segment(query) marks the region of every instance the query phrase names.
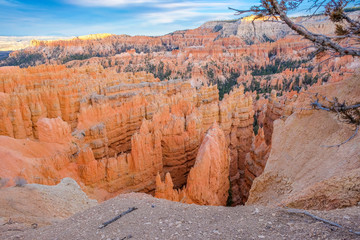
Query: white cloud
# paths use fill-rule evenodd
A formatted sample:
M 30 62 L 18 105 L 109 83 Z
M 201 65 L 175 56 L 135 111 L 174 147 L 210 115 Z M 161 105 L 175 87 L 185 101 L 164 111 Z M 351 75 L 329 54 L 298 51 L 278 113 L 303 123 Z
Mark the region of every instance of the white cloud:
M 109 7 L 124 6 L 131 5 L 142 4 L 153 3 L 151 4 L 157 3 L 164 2 L 164 0 L 66 0 L 67 2 L 71 4 L 76 5 L 91 7 Z
M 216 20 L 221 19 L 228 19 L 232 17 L 233 17 L 233 13 L 229 12 L 230 13 L 214 12 L 210 13 L 208 12 L 204 12 L 196 11 L 199 9 L 185 9 L 181 10 L 176 10 L 164 12 L 159 13 L 161 12 L 148 13 L 141 16 L 144 20 L 145 18 L 148 23 L 153 24 L 162 24 L 173 23 L 177 21 L 188 21 L 197 19 L 201 18 L 203 22 L 210 19 Z
M 191 8 L 196 7 L 207 8 L 218 7 L 222 7 L 226 8 L 229 4 L 230 3 L 225 3 L 207 2 L 191 2 L 187 1 L 189 2 L 176 2 L 170 3 L 158 4 L 157 7 L 162 8 L 170 9 L 181 8 Z
M 147 4 L 154 7 L 159 8 L 167 9 L 188 8 L 198 7 L 201 8 L 211 8 L 222 7 L 226 8 L 231 5 L 248 5 L 248 3 L 244 3 L 233 1 L 229 1 L 225 2 L 221 1 L 216 2 L 208 1 L 184 1 L 186 2 L 163 0 L 63 0 L 70 4 L 88 7 L 120 7 L 132 5 Z M 13 1 L 11 0 L 0 0 L 0 2 L 5 1 Z

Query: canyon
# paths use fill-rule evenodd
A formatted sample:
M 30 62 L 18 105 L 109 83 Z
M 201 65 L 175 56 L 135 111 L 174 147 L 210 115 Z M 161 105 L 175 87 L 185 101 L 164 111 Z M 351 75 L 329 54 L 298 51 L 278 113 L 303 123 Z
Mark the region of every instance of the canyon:
M 252 98 L 250 94 L 245 94 L 243 85 L 235 89 L 220 102 L 216 86 L 204 86 L 197 90 L 188 82 L 176 80 L 161 82 L 150 74 L 143 72 L 118 74 L 114 69 L 108 68 L 99 73 L 97 69 L 85 67 L 74 70 L 61 66 L 42 66 L 23 69 L 15 67 L 1 68 L 0 78 L 2 82 L 1 113 L 2 154 L 7 157 L 1 175 L 10 178 L 21 176 L 31 182 L 45 184 L 56 184 L 64 177 L 71 177 L 83 183 L 89 193 L 101 201 L 122 192 L 136 191 L 155 192 L 155 177 L 159 172 L 162 176 L 167 172 L 171 173 L 175 187 L 182 187 L 185 183 L 190 169 L 194 164 L 201 144 L 210 126 L 217 121 L 224 134 L 222 141 L 225 145 L 221 151 L 230 150 L 232 171 L 230 175 L 234 192 L 239 192 L 240 186 L 245 184 L 243 171 L 246 152 L 251 147 L 253 122 Z M 19 157 L 30 147 L 30 152 Z M 242 201 L 239 194 L 237 201 Z
M 326 105 L 332 98 L 348 104 L 360 103 L 359 70 L 360 60 L 350 56 L 331 58 L 326 54 L 311 59 L 305 57 L 313 50 L 307 41 L 296 35 L 286 25 L 258 20 L 254 23 L 259 34 L 254 33 L 251 16 L 240 20 L 208 22 L 196 29 L 179 31 L 159 37 L 95 34 L 63 40 L 33 40 L 28 48 L 11 52 L 8 58 L 0 61 L 0 190 L 25 196 L 31 187 L 42 185 L 50 195 L 62 191 L 66 183 L 85 205 L 82 208 L 75 200 L 73 209 L 67 209 L 64 218 L 95 205 L 95 199 L 103 206 L 126 196 L 142 196 L 145 203 L 168 204 L 163 200 L 149 200 L 147 195 L 137 195 L 131 192 L 145 193 L 158 198 L 189 204 L 219 206 L 243 206 L 245 213 L 247 208 L 260 205 L 267 208 L 286 207 L 305 209 L 326 210 L 357 206 L 360 201 L 360 138 L 353 125 L 342 121 L 338 114 L 313 108 L 312 103 L 316 100 Z M 322 35 L 333 32 L 334 28 L 328 19 L 320 15 L 310 19 L 300 16 L 293 20 Z M 27 183 L 26 189 L 18 188 L 19 179 Z M 332 147 L 350 138 L 349 142 Z M 44 225 L 52 222 L 45 218 Z

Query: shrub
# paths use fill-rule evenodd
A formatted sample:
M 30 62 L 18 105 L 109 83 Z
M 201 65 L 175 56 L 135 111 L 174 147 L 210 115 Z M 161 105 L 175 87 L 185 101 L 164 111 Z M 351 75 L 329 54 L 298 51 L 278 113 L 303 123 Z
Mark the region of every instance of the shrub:
M 27 183 L 27 182 L 23 177 L 19 176 L 18 176 L 14 178 L 15 186 L 18 187 L 22 187 L 26 185 Z
M 4 187 L 8 182 L 10 180 L 7 178 L 0 178 L 0 188 Z

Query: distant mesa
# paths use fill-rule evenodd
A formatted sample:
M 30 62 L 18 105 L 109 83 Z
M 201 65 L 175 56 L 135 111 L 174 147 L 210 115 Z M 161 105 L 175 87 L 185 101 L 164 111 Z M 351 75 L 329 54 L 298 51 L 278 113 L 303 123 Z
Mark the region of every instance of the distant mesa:
M 58 40 L 68 41 L 81 40 L 99 40 L 115 35 L 113 34 L 105 33 L 102 33 L 98 34 L 92 34 L 80 36 L 70 38 L 60 39 L 62 38 L 51 40 L 36 40 L 38 39 L 31 40 L 30 45 L 34 47 L 42 45 L 42 44 L 45 45 L 49 43 L 55 42 Z

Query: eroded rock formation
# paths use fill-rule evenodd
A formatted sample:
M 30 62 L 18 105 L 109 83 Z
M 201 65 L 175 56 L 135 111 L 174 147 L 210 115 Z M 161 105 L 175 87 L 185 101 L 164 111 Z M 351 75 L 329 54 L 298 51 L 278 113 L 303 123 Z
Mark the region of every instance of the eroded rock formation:
M 334 86 L 354 73 L 359 66 L 359 62 L 348 56 L 325 61 L 327 55 L 308 61 L 303 60 L 303 54 L 309 53 L 308 42 L 292 33 L 287 27 L 268 22 L 254 22 L 265 34 L 253 36 L 252 23 L 245 18 L 240 21 L 228 22 L 210 22 L 194 30 L 179 31 L 160 37 L 113 35 L 94 35 L 69 40 L 49 41 L 34 41 L 31 48 L 14 52 L 0 65 L 37 66 L 26 68 L 5 66 L 0 69 L 0 155 L 3 159 L 0 177 L 9 178 L 20 176 L 33 183 L 56 184 L 64 177 L 73 177 L 90 196 L 103 200 L 124 192 L 139 191 L 153 194 L 157 185 L 157 196 L 174 200 L 216 205 L 223 204 L 227 191 L 231 194 L 230 203 L 237 204 L 246 203 L 249 191 L 255 181 L 249 203 L 261 201 L 262 196 L 255 194 L 264 176 L 268 176 L 264 189 L 278 180 L 286 185 L 280 187 L 278 191 L 292 191 L 300 195 L 286 204 L 302 205 L 309 195 L 318 188 L 316 184 L 301 194 L 287 185 L 288 178 L 291 184 L 296 181 L 287 176 L 279 180 L 270 167 L 263 173 L 269 154 L 280 159 L 284 157 L 270 152 L 272 148 L 291 147 L 272 136 L 278 120 L 285 121 L 284 128 L 295 128 L 288 119 L 296 119 L 293 115 L 311 119 L 313 112 L 307 109 L 309 105 L 308 96 L 303 92 L 312 85 L 321 89 L 322 85 Z M 196 176 L 203 174 L 205 179 L 212 179 L 207 163 L 215 161 L 203 149 L 212 148 L 212 143 L 221 141 L 220 153 L 229 152 L 230 160 L 228 173 L 230 188 L 222 177 L 216 178 L 225 188 L 221 190 L 204 182 Z M 306 26 L 321 33 L 333 32 L 324 16 L 315 16 L 316 21 L 305 21 Z M 340 179 L 335 175 L 318 181 L 328 186 Z M 222 136 L 215 141 L 210 141 L 209 131 Z M 344 182 L 354 178 L 355 171 L 343 176 Z M 270 158 L 270 166 L 276 166 L 274 158 Z M 205 169 L 204 173 L 195 174 L 196 169 Z M 324 192 L 322 196 L 327 199 L 331 192 Z M 259 131 L 255 137 L 253 129 L 258 127 Z M 218 170 L 225 173 L 223 164 Z M 344 198 L 346 191 L 339 190 Z M 294 21 L 304 21 L 302 17 Z M 216 128 L 209 129 L 215 123 Z
M 230 185 L 229 180 L 229 172 L 230 160 L 229 151 L 226 145 L 225 136 L 223 132 L 215 122 L 212 127 L 208 131 L 200 147 L 196 158 L 195 165 L 191 168 L 186 185 L 182 190 L 174 190 L 170 173 L 167 173 L 163 183 L 157 174 L 156 183 L 155 197 L 169 199 L 167 200 L 178 201 L 186 203 L 193 203 L 201 205 L 211 205 L 220 206 L 226 204 L 228 197 L 228 190 Z
M 189 82 L 178 80 L 160 82 L 150 74 L 142 73 L 117 73 L 114 68 L 103 69 L 99 67 L 70 69 L 58 64 L 57 66 L 42 66 L 24 69 L 14 67 L 1 69 L 2 90 L 1 97 L 1 118 L 0 129 L 4 142 L 11 137 L 12 155 L 4 144 L 3 154 L 8 156 L 0 176 L 11 178 L 22 176 L 30 182 L 46 184 L 56 184 L 62 178 L 69 176 L 78 181 L 86 192 L 100 200 L 114 196 L 122 192 L 139 191 L 153 193 L 155 189 L 155 179 L 158 172 L 163 176 L 166 172 L 170 172 L 175 189 L 186 185 L 190 169 L 194 166 L 197 155 L 206 133 L 215 121 L 224 132 L 223 145 L 230 149 L 231 163 L 230 179 L 235 193 L 240 193 L 244 181 L 245 158 L 252 145 L 253 104 L 251 93 L 244 94 L 243 86 L 234 89 L 220 101 L 216 85 L 193 88 Z M 34 148 L 31 154 L 21 158 L 30 146 Z M 234 199 L 239 203 L 244 199 L 234 193 Z M 47 154 L 41 154 L 45 146 Z
M 343 142 L 353 134 L 353 128 L 349 125 L 340 121 L 331 112 L 316 110 L 303 110 L 303 105 L 308 106 L 312 95 L 303 93 L 298 98 L 293 104 L 294 113 L 286 118 L 279 119 L 274 122 L 274 131 L 272 135 L 271 151 L 263 174 L 256 178 L 250 192 L 250 196 L 247 204 L 283 205 L 291 207 L 314 209 L 331 209 L 355 205 L 360 201 L 359 182 L 360 157 L 359 153 L 360 141 L 358 134 L 352 140 L 338 147 L 326 147 Z M 358 102 L 360 94 L 357 76 L 342 82 L 312 88 L 310 92 L 325 95 L 330 99 L 335 95 L 343 101 Z

